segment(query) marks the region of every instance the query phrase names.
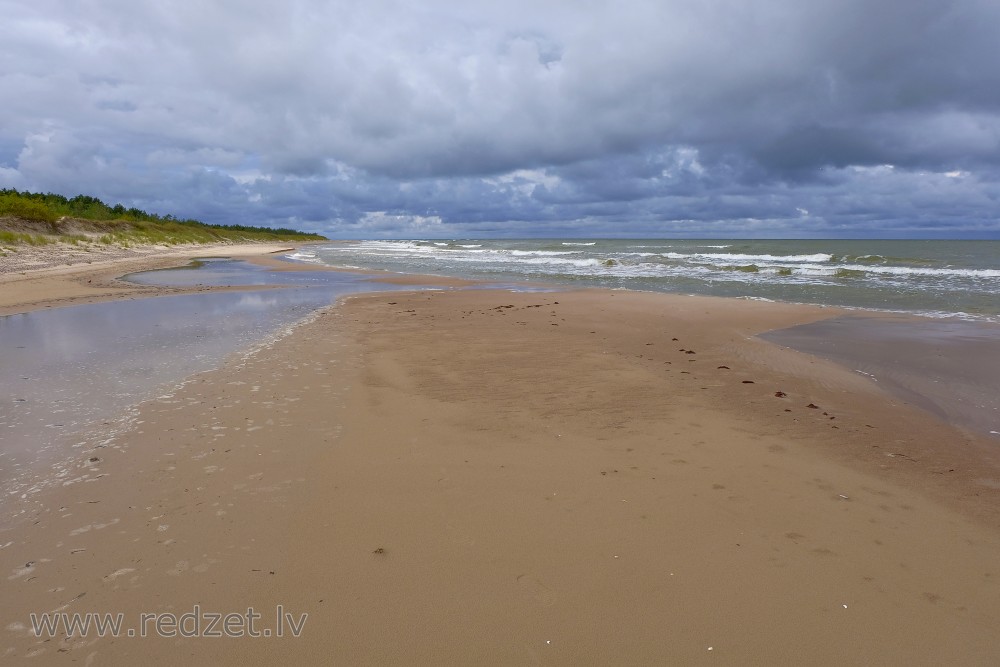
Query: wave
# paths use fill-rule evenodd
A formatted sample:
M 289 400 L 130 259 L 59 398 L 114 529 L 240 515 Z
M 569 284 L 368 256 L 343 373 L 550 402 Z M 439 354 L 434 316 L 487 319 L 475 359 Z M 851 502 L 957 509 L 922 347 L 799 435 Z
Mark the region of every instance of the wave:
M 953 277 L 988 278 L 1000 278 L 1000 269 L 967 269 L 943 268 L 900 267 L 853 265 L 843 265 L 836 267 L 839 269 L 885 275 L 903 275 Z
M 520 260 L 518 263 L 536 265 L 560 265 L 580 267 L 598 267 L 607 266 L 602 260 L 596 259 L 572 259 L 553 257 L 534 257 Z
M 516 257 L 537 256 L 553 256 L 573 254 L 578 254 L 578 251 L 564 251 L 520 250 L 512 250 L 508 251 L 500 251 Z
M 345 246 L 341 248 L 345 251 L 358 250 L 381 249 L 395 251 L 418 250 L 431 250 L 436 249 L 431 245 L 419 245 L 429 243 L 425 241 L 367 241 L 359 243 L 357 246 Z
M 681 260 L 696 259 L 715 261 L 713 260 L 732 262 L 811 262 L 820 263 L 830 261 L 833 256 L 825 253 L 819 253 L 804 255 L 780 255 L 758 254 L 722 253 L 682 253 L 670 252 L 661 254 L 664 258 Z
M 868 264 L 885 263 L 886 258 L 880 255 L 874 254 L 867 255 L 861 255 L 853 258 L 854 262 L 857 263 Z M 846 256 L 842 259 L 848 259 Z
M 472 277 L 517 276 L 528 279 L 616 288 L 759 297 L 865 307 L 872 305 L 901 307 L 908 312 L 942 311 L 942 316 L 971 312 L 974 319 L 1000 320 L 994 294 L 1000 293 L 1000 267 L 993 257 L 978 251 L 969 253 L 964 246 L 956 250 L 928 246 L 926 252 L 912 245 L 760 242 L 708 242 L 641 240 L 635 242 L 611 240 L 432 240 L 416 241 L 399 239 L 361 242 L 318 248 L 319 258 L 292 257 L 301 261 L 326 261 L 334 265 L 371 266 L 399 272 L 428 273 L 427 266 L 441 273 Z
M 320 263 L 323 261 L 314 254 L 310 253 L 295 252 L 295 253 L 283 256 L 288 259 L 295 261 L 315 263 Z
M 518 265 L 540 266 L 546 263 L 577 267 L 600 267 L 600 274 L 638 272 L 644 277 L 663 276 L 681 276 L 697 267 L 706 268 L 711 274 L 736 273 L 776 275 L 788 278 L 839 278 L 860 279 L 867 276 L 904 279 L 908 276 L 969 279 L 1000 279 L 1000 269 L 992 269 L 890 265 L 894 258 L 879 254 L 836 256 L 826 253 L 778 255 L 774 254 L 683 252 L 615 252 L 598 255 L 589 249 L 598 242 L 560 242 L 564 246 L 579 246 L 575 249 L 557 250 L 532 250 L 501 248 L 483 248 L 481 244 L 457 244 L 441 242 L 387 241 L 369 241 L 353 246 L 338 247 L 336 251 L 359 252 L 366 255 L 418 259 L 446 258 L 456 262 L 507 264 L 514 271 Z M 299 252 L 288 257 L 302 261 L 316 261 L 315 255 Z M 553 260 L 571 255 L 572 260 L 561 263 Z M 607 264 L 608 259 L 614 260 L 615 265 Z

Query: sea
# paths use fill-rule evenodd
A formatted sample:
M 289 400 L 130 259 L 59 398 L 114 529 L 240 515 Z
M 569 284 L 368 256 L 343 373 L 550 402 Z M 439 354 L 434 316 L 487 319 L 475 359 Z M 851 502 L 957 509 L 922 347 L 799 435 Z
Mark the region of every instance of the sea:
M 1000 322 L 1000 241 L 884 240 L 734 240 L 596 239 L 469 239 L 451 240 L 431 239 L 423 240 L 378 240 L 339 242 L 310 246 L 288 255 L 289 259 L 344 268 L 438 275 L 508 282 L 535 282 L 570 287 L 592 287 L 730 297 L 813 304 L 995 322 Z

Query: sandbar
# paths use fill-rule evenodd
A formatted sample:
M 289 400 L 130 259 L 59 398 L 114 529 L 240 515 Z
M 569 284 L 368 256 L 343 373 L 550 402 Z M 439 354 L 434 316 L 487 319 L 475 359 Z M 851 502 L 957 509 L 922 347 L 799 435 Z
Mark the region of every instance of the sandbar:
M 132 426 L 99 447 L 84 447 L 67 483 L 34 495 L 30 513 L 0 533 L 0 570 L 3 574 L 2 656 L 52 664 L 508 664 L 884 665 L 996 664 L 1000 644 L 1000 470 L 988 455 L 991 440 L 908 404 L 848 366 L 766 341 L 758 335 L 845 315 L 836 309 L 741 300 L 600 290 L 540 292 L 446 289 L 349 296 L 255 353 L 194 377 L 175 392 L 140 405 Z M 262 612 L 261 626 L 273 630 L 275 609 L 307 618 L 300 637 L 34 637 L 27 615 L 53 611 L 121 613 L 133 629 L 142 613 L 187 613 L 196 607 L 205 612 Z

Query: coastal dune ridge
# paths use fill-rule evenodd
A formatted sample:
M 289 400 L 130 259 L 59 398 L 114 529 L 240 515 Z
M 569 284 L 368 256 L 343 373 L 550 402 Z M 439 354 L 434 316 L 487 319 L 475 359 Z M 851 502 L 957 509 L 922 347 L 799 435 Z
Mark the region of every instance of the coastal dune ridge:
M 963 399 L 997 387 L 975 362 L 996 350 L 996 339 L 921 338 L 920 319 L 769 300 L 752 300 L 522 282 L 523 292 L 487 284 L 490 272 L 457 273 L 457 278 L 387 274 L 399 265 L 367 265 L 368 279 L 387 279 L 386 290 L 345 295 L 136 407 L 118 431 L 88 440 L 73 453 L 71 484 L 51 484 L 24 500 L 9 495 L 1 502 L 26 510 L 0 528 L 0 570 L 3 574 L 0 656 L 53 663 L 313 664 L 994 664 L 1000 652 L 1000 463 L 985 403 L 972 416 L 944 400 L 951 382 Z M 185 613 L 196 607 L 221 613 L 282 609 L 305 621 L 298 636 L 238 637 L 35 635 L 28 616 L 47 612 L 122 613 L 128 628 L 144 613 Z M 175 255 L 0 278 L 0 314 L 110 299 L 256 289 L 257 285 L 167 287 L 122 283 L 122 274 L 182 263 L 197 250 Z M 893 362 L 894 326 L 918 349 L 958 360 L 938 394 L 909 382 L 906 354 Z M 246 249 L 268 271 L 324 271 L 336 252 L 358 261 L 358 250 L 326 243 L 264 256 L 277 248 Z M 601 241 L 575 240 L 520 252 L 601 251 Z M 489 244 L 468 239 L 448 243 L 471 256 Z M 435 253 L 414 241 L 398 253 Z M 866 335 L 869 347 L 851 350 L 852 335 Z

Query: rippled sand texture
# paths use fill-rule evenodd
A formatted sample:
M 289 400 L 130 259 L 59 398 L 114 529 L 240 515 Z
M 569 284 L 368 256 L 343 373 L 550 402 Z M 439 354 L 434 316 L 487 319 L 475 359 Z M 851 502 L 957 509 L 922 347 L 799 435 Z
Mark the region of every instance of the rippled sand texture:
M 459 291 L 355 296 L 262 350 L 139 407 L 135 421 L 109 447 L 80 451 L 78 483 L 44 491 L 33 514 L 3 534 L 0 565 L 5 578 L 0 656 L 36 655 L 48 663 L 143 664 L 388 664 L 993 664 L 1000 653 L 999 489 L 983 481 L 1000 477 L 977 453 L 984 441 L 893 399 L 878 384 L 848 368 L 759 340 L 755 333 L 826 319 L 829 310 L 727 300 L 602 292 L 526 294 Z M 218 612 L 283 608 L 310 616 L 299 639 L 33 639 L 25 623 L 29 611 L 188 611 L 196 604 Z

